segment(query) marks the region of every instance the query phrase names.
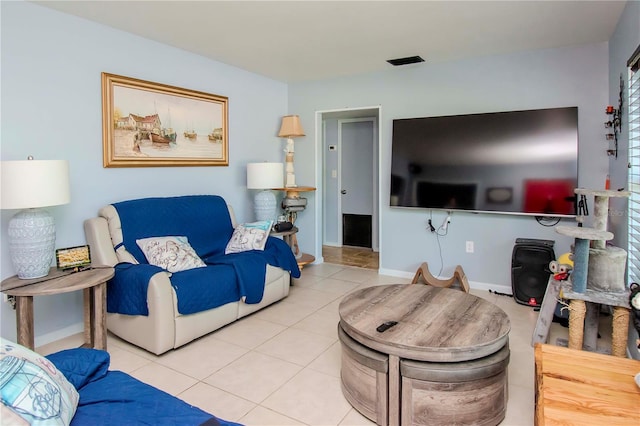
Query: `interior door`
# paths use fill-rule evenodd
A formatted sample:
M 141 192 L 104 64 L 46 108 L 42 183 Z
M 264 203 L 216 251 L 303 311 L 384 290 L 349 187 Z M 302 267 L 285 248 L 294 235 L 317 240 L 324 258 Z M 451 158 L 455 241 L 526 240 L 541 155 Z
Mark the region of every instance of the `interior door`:
M 342 236 L 343 244 L 372 248 L 372 232 L 374 209 L 374 122 L 369 119 L 339 120 L 340 184 L 340 203 L 339 232 Z

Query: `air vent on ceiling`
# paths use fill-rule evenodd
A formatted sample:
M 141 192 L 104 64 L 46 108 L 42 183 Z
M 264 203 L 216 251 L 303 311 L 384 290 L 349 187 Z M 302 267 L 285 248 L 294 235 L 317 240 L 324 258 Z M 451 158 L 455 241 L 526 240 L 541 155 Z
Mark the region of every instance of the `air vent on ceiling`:
M 387 60 L 387 62 L 395 66 L 398 66 L 424 62 L 424 59 L 419 56 L 412 56 L 410 57 L 400 58 Z

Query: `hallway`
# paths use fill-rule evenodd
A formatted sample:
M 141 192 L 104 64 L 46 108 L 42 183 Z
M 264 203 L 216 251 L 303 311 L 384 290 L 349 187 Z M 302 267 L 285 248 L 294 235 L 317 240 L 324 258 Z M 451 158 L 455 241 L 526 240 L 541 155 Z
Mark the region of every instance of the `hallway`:
M 323 246 L 322 252 L 323 254 L 324 262 L 334 264 L 360 267 L 364 268 L 377 270 L 379 267 L 379 253 L 367 248 L 351 247 L 345 246 L 341 247 Z

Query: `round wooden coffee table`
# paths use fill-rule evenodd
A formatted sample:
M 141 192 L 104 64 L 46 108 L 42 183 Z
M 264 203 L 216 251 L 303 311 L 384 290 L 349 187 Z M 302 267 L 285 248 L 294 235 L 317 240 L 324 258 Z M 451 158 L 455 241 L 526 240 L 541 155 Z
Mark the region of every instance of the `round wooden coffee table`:
M 457 290 L 418 284 L 398 284 L 369 287 L 352 292 L 343 299 L 339 307 L 340 320 L 338 331 L 343 350 L 341 375 L 343 392 L 350 403 L 364 415 L 379 424 L 497 424 L 504 419 L 507 399 L 507 367 L 509 360 L 508 337 L 510 322 L 505 312 L 486 300 Z

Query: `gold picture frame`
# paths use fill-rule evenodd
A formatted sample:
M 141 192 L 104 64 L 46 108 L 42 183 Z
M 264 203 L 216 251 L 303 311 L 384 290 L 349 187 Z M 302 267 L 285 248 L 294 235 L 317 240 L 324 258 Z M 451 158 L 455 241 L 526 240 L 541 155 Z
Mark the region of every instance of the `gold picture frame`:
M 102 72 L 103 164 L 104 168 L 117 167 L 199 166 L 228 166 L 228 98 L 226 97 Z

